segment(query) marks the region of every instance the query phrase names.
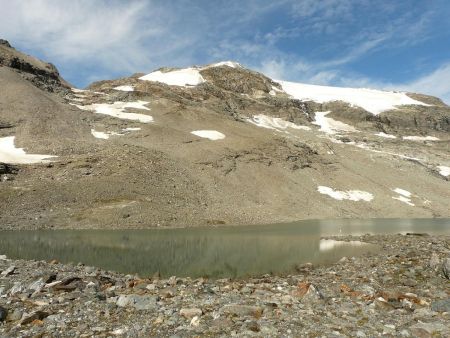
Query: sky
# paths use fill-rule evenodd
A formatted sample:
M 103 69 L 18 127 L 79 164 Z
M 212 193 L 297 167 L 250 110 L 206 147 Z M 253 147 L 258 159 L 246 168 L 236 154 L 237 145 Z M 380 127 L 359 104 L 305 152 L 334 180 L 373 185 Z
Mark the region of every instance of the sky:
M 14 47 L 56 65 L 65 79 L 80 88 L 94 81 L 128 76 L 137 72 L 148 73 L 160 67 L 185 67 L 227 60 L 233 60 L 276 79 L 316 84 L 349 87 L 363 87 L 420 92 L 438 96 L 450 104 L 450 0 L 243 0 L 128 0 L 0 0 L 1 17 L 0 24 L 0 38 L 8 39 Z

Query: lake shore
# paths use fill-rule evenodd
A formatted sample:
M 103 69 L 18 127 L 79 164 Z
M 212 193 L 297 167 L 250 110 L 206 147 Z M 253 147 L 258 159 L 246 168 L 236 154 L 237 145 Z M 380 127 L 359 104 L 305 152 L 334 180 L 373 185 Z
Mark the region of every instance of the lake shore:
M 450 236 L 415 235 L 375 235 L 332 237 L 326 238 L 350 241 L 361 241 L 382 246 L 382 251 L 358 257 L 346 257 L 331 265 L 317 266 L 306 264 L 299 266 L 296 273 L 288 276 L 262 276 L 235 280 L 225 279 L 214 280 L 171 277 L 167 279 L 156 277 L 148 278 L 111 272 L 88 266 L 39 261 L 13 260 L 4 257 L 0 258 L 0 337 L 36 336 L 64 336 L 137 337 L 145 336 L 162 337 L 221 336 L 292 337 L 304 336 L 363 337 L 381 336 L 426 337 L 450 336 Z

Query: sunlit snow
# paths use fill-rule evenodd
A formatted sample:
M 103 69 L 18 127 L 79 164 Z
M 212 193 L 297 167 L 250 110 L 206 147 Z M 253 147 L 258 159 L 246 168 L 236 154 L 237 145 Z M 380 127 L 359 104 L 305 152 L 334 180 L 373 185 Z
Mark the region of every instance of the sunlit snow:
M 247 119 L 247 121 L 259 127 L 268 128 L 266 129 L 284 130 L 288 128 L 303 130 L 311 130 L 311 128 L 307 126 L 299 125 L 279 118 L 268 116 L 261 114 L 253 116 L 252 118 Z
M 195 86 L 204 82 L 206 82 L 201 75 L 198 68 L 190 68 L 168 71 L 166 72 L 156 71 L 146 75 L 139 78 L 140 80 L 160 82 L 168 85 L 181 86 Z
M 95 129 L 91 129 L 91 133 L 95 138 L 102 139 L 108 139 L 111 137 L 109 136 L 114 136 L 121 135 L 121 134 L 113 132 L 106 132 L 96 131 Z
M 317 190 L 318 190 L 319 193 L 327 195 L 337 200 L 342 200 L 361 201 L 365 201 L 369 202 L 370 201 L 374 198 L 372 194 L 371 193 L 359 190 L 355 190 L 341 191 L 335 190 L 332 188 L 324 186 L 318 186 Z
M 346 88 L 314 85 L 282 81 L 277 81 L 282 87 L 285 92 L 294 98 L 300 100 L 309 100 L 321 103 L 336 101 L 343 101 L 355 106 L 358 106 L 375 115 L 387 110 L 396 109 L 397 106 L 404 105 L 420 105 L 429 106 L 429 105 L 411 98 L 404 93 L 361 88 Z
M 405 140 L 420 141 L 438 141 L 439 139 L 439 138 L 431 136 L 403 136 L 404 141 Z
M 14 144 L 15 137 L 13 136 L 6 137 L 0 138 L 0 162 L 15 164 L 24 164 L 43 163 L 50 162 L 46 159 L 57 157 L 58 156 L 46 155 L 32 154 L 28 154 L 21 148 L 16 148 Z
M 408 198 L 404 196 L 399 195 L 399 196 L 392 197 L 392 199 L 398 200 L 411 206 L 415 206 L 416 205 L 412 203 L 410 198 Z
M 415 206 L 411 201 L 412 193 L 406 190 L 400 188 L 396 188 L 391 190 L 395 192 L 400 195 L 392 197 L 393 199 L 398 200 L 411 206 Z
M 333 119 L 325 116 L 331 112 L 327 111 L 325 112 L 315 112 L 315 119 L 312 123 L 321 127 L 319 130 L 328 134 L 334 134 L 338 132 L 359 132 L 354 127 L 339 121 Z
M 444 166 L 440 166 L 436 167 L 438 168 L 440 175 L 445 176 L 445 177 L 450 176 L 450 167 Z
M 212 140 L 218 140 L 226 138 L 224 134 L 214 130 L 195 130 L 197 131 L 193 131 L 190 133 L 200 137 L 205 138 Z
M 94 111 L 95 113 L 107 115 L 121 119 L 138 121 L 144 123 L 148 123 L 153 122 L 153 117 L 149 115 L 133 113 L 126 112 L 126 108 L 133 108 L 137 109 L 150 110 L 150 108 L 144 106 L 150 102 L 145 101 L 125 102 L 117 101 L 112 104 L 103 103 L 101 104 L 95 104 L 83 106 L 77 105 L 77 107 L 81 109 L 86 110 Z
M 130 92 L 134 91 L 134 88 L 132 86 L 128 85 L 121 85 L 123 86 L 118 86 L 113 88 L 114 90 Z
M 394 139 L 396 138 L 396 136 L 391 134 L 387 134 L 383 132 L 378 132 L 380 133 L 376 133 L 375 135 L 380 137 Z
M 400 188 L 396 188 L 394 189 L 393 190 L 393 191 L 403 196 L 408 198 L 412 196 L 411 192 L 408 191 Z
M 214 67 L 227 66 L 233 68 L 242 68 L 242 67 L 239 63 L 231 61 L 221 61 L 223 62 L 214 63 L 205 67 L 199 69 L 205 69 Z

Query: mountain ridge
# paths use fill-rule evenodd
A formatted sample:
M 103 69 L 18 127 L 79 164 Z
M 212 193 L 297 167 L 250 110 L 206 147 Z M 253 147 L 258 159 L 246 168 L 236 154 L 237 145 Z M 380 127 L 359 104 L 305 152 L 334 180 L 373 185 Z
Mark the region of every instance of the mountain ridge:
M 42 63 L 46 73 L 33 74 L 2 60 L 0 68 L 0 127 L 0 140 L 15 137 L 12 145 L 0 149 L 0 161 L 13 153 L 26 163 L 7 163 L 0 177 L 0 220 L 3 228 L 115 228 L 287 222 L 307 218 L 402 217 L 449 217 L 448 188 L 450 109 L 438 99 L 420 94 L 409 94 L 411 100 L 428 101 L 418 105 L 404 105 L 375 114 L 344 101 L 316 101 L 292 97 L 281 84 L 259 73 L 228 62 L 184 69 L 167 68 L 119 79 L 94 82 L 84 90 L 70 88 L 64 80 L 55 80 L 56 73 Z M 27 158 L 35 154 L 56 155 L 45 163 L 26 164 Z M 3 44 L 0 51 L 28 62 L 28 57 Z M 187 76 L 192 85 L 185 85 L 183 76 Z M 172 85 L 163 82 L 170 76 Z

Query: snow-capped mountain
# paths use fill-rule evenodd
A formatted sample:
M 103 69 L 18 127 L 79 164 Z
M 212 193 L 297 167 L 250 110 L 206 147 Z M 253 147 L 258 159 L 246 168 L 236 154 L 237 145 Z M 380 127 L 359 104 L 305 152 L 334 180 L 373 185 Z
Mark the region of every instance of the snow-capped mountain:
M 0 221 L 7 227 L 148 227 L 152 226 L 261 223 L 291 221 L 304 218 L 449 216 L 450 130 L 450 108 L 437 98 L 419 94 L 368 89 L 327 87 L 275 80 L 230 61 L 182 69 L 162 68 L 151 73 L 93 83 L 86 89 L 75 89 L 62 79 L 54 66 L 18 52 L 4 41 L 0 45 L 0 187 Z

